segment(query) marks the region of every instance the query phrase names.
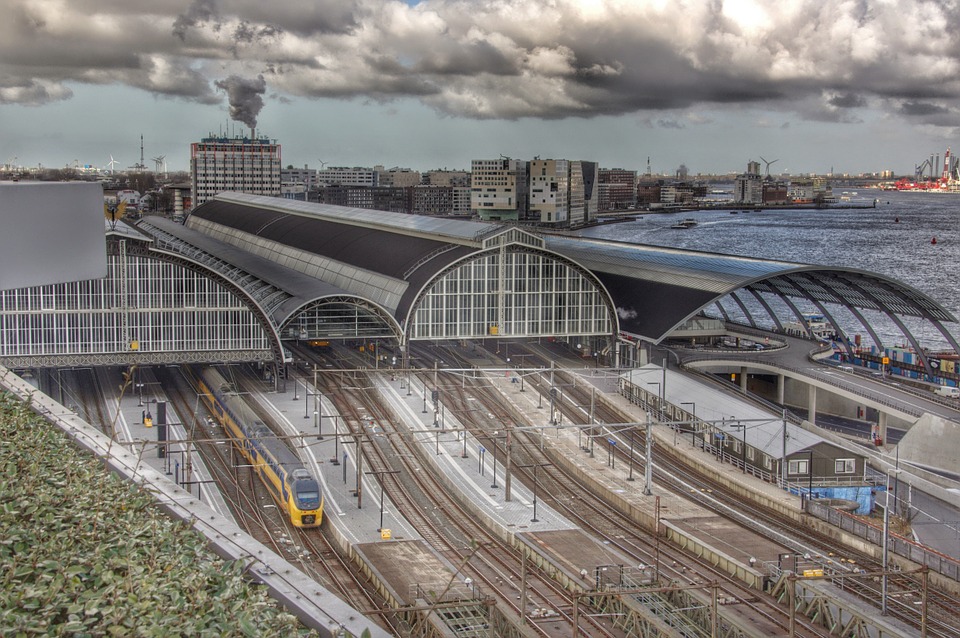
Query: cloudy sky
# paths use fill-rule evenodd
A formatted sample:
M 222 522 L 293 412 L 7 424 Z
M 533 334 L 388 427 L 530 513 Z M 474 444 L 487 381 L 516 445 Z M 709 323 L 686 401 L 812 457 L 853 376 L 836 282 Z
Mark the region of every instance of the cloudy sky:
M 404 2 L 353 0 L 0 0 L 0 162 L 31 166 L 106 165 L 112 155 L 123 168 L 139 161 L 141 134 L 147 163 L 163 154 L 170 170 L 188 168 L 190 143 L 210 133 L 241 132 L 251 126 L 282 144 L 284 164 L 468 168 L 471 158 L 535 156 L 595 160 L 607 167 L 645 168 L 649 156 L 654 173 L 672 173 L 683 163 L 693 173 L 742 171 L 749 159 L 774 161 L 771 171 L 855 173 L 888 169 L 903 173 L 953 144 L 960 150 L 960 8 L 956 1 L 884 0 L 432 0 Z

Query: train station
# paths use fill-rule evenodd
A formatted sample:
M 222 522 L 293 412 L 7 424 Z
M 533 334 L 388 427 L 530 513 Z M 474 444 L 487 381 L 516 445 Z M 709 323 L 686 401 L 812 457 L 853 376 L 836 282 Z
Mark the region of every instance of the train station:
M 697 335 L 696 319 L 713 306 L 727 319 L 739 308 L 749 327 L 767 326 L 783 334 L 787 323 L 804 319 L 799 302 L 814 304 L 840 335 L 836 307 L 853 313 L 881 351 L 885 345 L 864 314 L 875 311 L 894 322 L 913 346 L 926 374 L 936 376 L 925 351 L 905 322 L 909 317 L 931 325 L 957 352 L 960 348 L 945 324 L 955 324 L 957 319 L 925 294 L 895 280 L 868 272 L 534 233 L 516 226 L 355 209 L 235 193 L 222 193 L 198 208 L 181 224 L 149 215 L 133 227 L 122 221 L 105 222 L 106 278 L 6 289 L 2 293 L 0 362 L 14 368 L 57 365 L 253 361 L 267 362 L 282 378 L 284 341 L 329 340 L 377 343 L 406 357 L 411 341 L 527 338 L 552 338 L 579 344 L 581 350 L 614 366 L 646 363 L 643 346 L 660 343 L 673 335 Z M 26 191 L 7 215 L 23 217 L 30 209 L 62 205 L 55 196 L 58 184 L 28 189 L 27 185 L 4 185 Z
M 842 496 L 872 510 L 879 480 L 866 466 L 887 464 L 888 454 L 829 433 L 814 432 L 819 411 L 862 418 L 903 430 L 915 457 L 937 468 L 949 465 L 956 447 L 910 435 L 914 424 L 927 430 L 953 421 L 950 402 L 929 397 L 924 404 L 876 398 L 903 388 L 878 385 L 868 393 L 847 384 L 837 363 L 863 357 L 849 338 L 824 346 L 806 319 L 812 307 L 835 334 L 843 334 L 840 317 L 854 317 L 881 353 L 887 346 L 871 322 L 877 317 L 894 325 L 917 353 L 911 368 L 926 384 L 957 383 L 915 336 L 917 323 L 927 325 L 957 352 L 953 315 L 924 293 L 887 277 L 863 271 L 594 240 L 573 235 L 543 234 L 519 226 L 382 212 L 223 192 L 197 208 L 181 223 L 150 215 L 134 224 L 108 217 L 104 225 L 84 185 L 70 185 L 67 200 L 56 184 L 25 188 L 0 202 L 10 216 L 43 209 L 94 221 L 103 229 L 101 264 L 88 253 L 77 267 L 69 250 L 42 283 L 12 281 L 0 293 L 0 365 L 24 374 L 55 370 L 34 381 L 40 390 L 68 404 L 59 373 L 95 368 L 104 388 L 114 382 L 104 368 L 139 370 L 129 394 L 116 396 L 116 420 L 141 428 L 168 385 L 163 367 L 205 364 L 252 372 L 244 392 L 275 420 L 325 488 L 327 524 L 338 527 L 346 551 L 357 555 L 414 626 L 425 603 L 459 635 L 485 635 L 492 617 L 473 610 L 483 596 L 458 574 L 462 567 L 424 544 L 384 489 L 396 471 L 363 457 L 392 438 L 384 415 L 349 414 L 332 402 L 334 391 L 375 393 L 410 430 L 420 464 L 471 498 L 467 510 L 594 609 L 621 616 L 642 636 L 686 623 L 673 610 L 690 604 L 706 613 L 703 591 L 654 598 L 622 596 L 613 605 L 601 591 L 651 587 L 650 564 L 629 565 L 631 553 L 596 545 L 571 518 L 538 502 L 537 470 L 556 465 L 615 497 L 639 526 L 721 566 L 725 574 L 759 590 L 785 575 L 782 561 L 811 553 L 755 535 L 748 544 L 745 529 L 653 486 L 653 448 L 634 450 L 637 434 L 737 490 L 757 492 L 765 505 L 798 520 L 810 500 Z M 509 455 L 511 436 L 538 437 L 545 461 L 529 462 L 511 503 Z M 456 388 L 488 387 L 511 407 L 488 415 L 496 431 L 479 435 L 468 422 L 484 411 Z M 507 636 L 531 617 L 523 607 L 495 621 Z M 139 431 L 130 444 L 170 449 L 153 431 Z M 597 419 L 601 393 L 607 409 L 631 416 L 621 423 Z M 816 556 L 810 571 L 839 568 L 826 554 Z M 729 627 L 748 622 L 731 609 L 722 614 Z M 833 361 L 819 372 L 806 370 L 810 358 Z M 440 582 L 455 583 L 456 597 L 438 594 Z M 786 419 L 786 405 L 798 406 L 805 418 Z M 214 438 L 220 430 L 210 421 L 198 426 Z M 103 276 L 70 277 L 102 266 Z M 190 446 L 185 428 L 177 445 Z

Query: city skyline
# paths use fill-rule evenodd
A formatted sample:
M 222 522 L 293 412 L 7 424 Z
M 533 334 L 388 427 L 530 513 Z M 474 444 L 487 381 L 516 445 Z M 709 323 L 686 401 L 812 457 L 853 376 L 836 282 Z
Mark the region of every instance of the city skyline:
M 951 42 L 960 18 L 934 2 L 726 2 L 512 1 L 338 2 L 292 1 L 268 8 L 255 1 L 195 0 L 191 2 L 10 0 L 0 47 L 0 164 L 57 168 L 77 164 L 124 169 L 140 162 L 140 135 L 144 137 L 144 165 L 152 169 L 154 157 L 165 156 L 169 171 L 188 169 L 190 143 L 210 134 L 249 134 L 250 127 L 282 144 L 284 166 L 405 166 L 416 170 L 469 169 L 471 159 L 496 157 L 585 159 L 644 172 L 648 156 L 653 173 L 671 175 L 683 164 L 692 175 L 742 173 L 748 161 L 771 160 L 773 173 L 912 173 L 914 167 L 960 141 L 959 53 Z

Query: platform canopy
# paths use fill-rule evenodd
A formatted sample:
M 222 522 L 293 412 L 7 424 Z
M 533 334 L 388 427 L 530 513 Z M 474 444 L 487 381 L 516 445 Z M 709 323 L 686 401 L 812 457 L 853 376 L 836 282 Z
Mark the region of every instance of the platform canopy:
M 828 305 L 837 305 L 847 309 L 860 321 L 879 345 L 881 340 L 862 313 L 874 310 L 889 317 L 921 353 L 922 349 L 904 324 L 903 317 L 915 317 L 932 323 L 955 349 L 959 349 L 955 340 L 942 324 L 957 322 L 956 318 L 935 300 L 905 283 L 868 271 L 753 258 L 566 236 L 548 236 L 546 242 L 547 248 L 578 262 L 593 272 L 608 290 L 616 305 L 621 331 L 653 343 L 659 343 L 685 322 L 727 296 L 734 300 L 752 325 L 757 322 L 743 297 L 761 307 L 782 332 L 784 320 L 765 298 L 771 296 L 780 300 L 795 316 L 787 320 L 803 321 L 797 301 L 815 306 L 835 328 L 837 335 L 843 332 L 831 315 Z

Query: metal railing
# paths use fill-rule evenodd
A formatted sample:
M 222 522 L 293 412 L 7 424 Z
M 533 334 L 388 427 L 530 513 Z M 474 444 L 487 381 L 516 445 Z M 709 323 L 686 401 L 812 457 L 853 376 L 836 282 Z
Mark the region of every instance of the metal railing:
M 920 565 L 925 565 L 935 572 L 955 581 L 960 581 L 960 561 L 924 546 L 897 534 L 888 533 L 888 547 L 889 551 Z M 814 500 L 806 499 L 804 506 L 806 512 L 849 533 L 879 546 L 883 545 L 883 528 L 859 517 L 818 502 Z

